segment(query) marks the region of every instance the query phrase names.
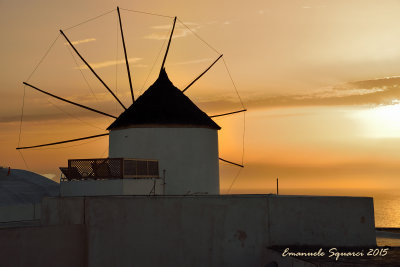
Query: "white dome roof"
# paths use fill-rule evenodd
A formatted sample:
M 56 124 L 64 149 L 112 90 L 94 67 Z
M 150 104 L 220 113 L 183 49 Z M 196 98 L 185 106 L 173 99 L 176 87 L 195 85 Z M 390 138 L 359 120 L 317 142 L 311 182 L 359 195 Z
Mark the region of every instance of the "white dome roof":
M 44 196 L 59 196 L 59 184 L 41 175 L 29 171 L 16 169 L 11 169 L 10 176 L 7 176 L 8 169 L 4 168 L 0 170 L 0 206 L 6 206 L 20 204 L 39 203 Z

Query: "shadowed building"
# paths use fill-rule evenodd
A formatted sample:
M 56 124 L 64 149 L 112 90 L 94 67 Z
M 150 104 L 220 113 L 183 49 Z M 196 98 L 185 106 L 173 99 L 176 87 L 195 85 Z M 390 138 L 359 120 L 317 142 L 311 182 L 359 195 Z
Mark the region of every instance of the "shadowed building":
M 6 169 L 0 167 L 0 223 L 4 224 L 7 223 L 11 223 L 15 221 L 40 219 L 40 211 L 42 198 L 50 196 L 59 196 L 59 184 L 43 176 L 29 171 L 23 170 L 11 169 L 9 176 Z
M 47 197 L 42 200 L 40 222 L 41 227 L 0 230 L 0 256 L 5 266 L 50 266 L 56 262 L 58 266 L 254 266 L 276 264 L 285 266 L 311 266 L 305 262 L 296 262 L 292 257 L 285 263 L 272 247 L 277 246 L 376 246 L 372 198 L 259 195 L 219 195 L 218 138 L 219 126 L 183 93 L 208 70 L 222 55 L 213 64 L 182 91 L 175 87 L 166 74 L 164 66 L 176 21 L 176 16 L 174 22 L 159 76 L 152 86 L 135 101 L 132 89 L 132 105 L 127 109 L 78 52 L 62 31 L 61 32 L 78 55 L 121 105 L 125 110 L 109 127 L 109 158 L 97 159 L 73 159 L 68 161 L 68 167 L 60 168 L 65 175 L 60 184 L 61 197 Z M 107 135 L 103 134 L 94 136 L 36 146 L 24 147 L 20 149 L 59 144 Z M 110 117 L 114 116 L 67 100 L 67 102 Z M 243 110 L 217 115 L 222 116 L 247 111 Z M 124 44 L 125 57 L 130 81 L 129 66 Z M 119 16 L 122 37 L 122 24 Z M 224 160 L 235 165 L 244 166 Z
M 173 85 L 163 68 L 156 82 L 108 127 L 110 131 L 109 142 L 109 158 L 127 158 L 158 159 L 160 171 L 165 171 L 166 177 L 165 194 L 173 194 L 177 195 L 194 193 L 209 194 L 219 194 L 218 130 L 221 129 L 207 114 L 202 111 L 180 90 Z
M 163 68 L 158 78 L 152 86 L 144 93 L 108 127 L 109 133 L 109 159 L 70 160 L 68 168 L 64 171 L 68 179 L 61 180 L 61 195 L 66 196 L 99 195 L 145 195 L 152 194 L 165 195 L 210 194 L 214 195 L 219 194 L 218 130 L 221 129 L 207 114 L 202 111 L 180 90 L 173 85 Z

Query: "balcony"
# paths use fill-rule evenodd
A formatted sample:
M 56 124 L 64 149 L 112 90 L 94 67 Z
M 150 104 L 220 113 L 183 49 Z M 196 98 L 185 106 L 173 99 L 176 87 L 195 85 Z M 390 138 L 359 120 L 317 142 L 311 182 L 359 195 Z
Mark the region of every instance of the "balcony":
M 159 173 L 158 160 L 136 159 L 114 158 L 98 158 L 96 159 L 72 159 L 68 160 L 68 167 L 60 167 L 62 174 L 61 181 L 81 180 L 128 179 L 126 178 L 135 179 L 160 178 Z

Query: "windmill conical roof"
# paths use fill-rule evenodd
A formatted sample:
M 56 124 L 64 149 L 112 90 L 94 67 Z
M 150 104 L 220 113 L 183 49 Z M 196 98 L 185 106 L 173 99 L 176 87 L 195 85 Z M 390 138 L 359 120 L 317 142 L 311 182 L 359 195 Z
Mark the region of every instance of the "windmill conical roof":
M 209 116 L 198 108 L 183 92 L 173 85 L 164 69 L 162 69 L 158 78 L 137 100 L 114 121 L 106 130 L 110 130 L 122 128 L 139 127 L 198 127 L 203 128 L 221 129 Z

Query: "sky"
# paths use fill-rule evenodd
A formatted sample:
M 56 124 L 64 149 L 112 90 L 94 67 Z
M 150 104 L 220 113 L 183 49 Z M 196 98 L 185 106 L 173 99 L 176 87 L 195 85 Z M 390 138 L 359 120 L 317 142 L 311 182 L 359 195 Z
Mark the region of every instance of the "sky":
M 89 158 L 108 157 L 107 137 L 58 146 L 17 152 L 17 145 L 27 146 L 104 133 L 113 119 L 63 103 L 22 85 L 24 81 L 57 95 L 117 116 L 121 113 L 122 109 L 73 52 L 58 30 L 63 30 L 83 56 L 123 102 L 129 107 L 131 100 L 115 6 L 120 6 L 135 95 L 137 97 L 154 82 L 165 48 L 174 15 L 179 17 L 165 67 L 171 80 L 179 88 L 183 88 L 223 53 L 223 58 L 186 93 L 203 110 L 210 115 L 242 109 L 240 98 L 248 112 L 214 119 L 223 128 L 219 133 L 219 153 L 222 158 L 244 164 L 244 169 L 221 163 L 221 193 L 275 193 L 277 176 L 281 193 L 366 195 L 399 194 L 400 153 L 400 38 L 399 1 L 340 0 L 288 1 L 143 1 L 8 1 L 0 0 L 0 33 L 2 37 L 0 55 L 0 166 L 27 169 L 59 180 L 58 167 L 66 165 L 69 158 Z M 133 10 L 164 15 L 168 17 L 141 14 Z

